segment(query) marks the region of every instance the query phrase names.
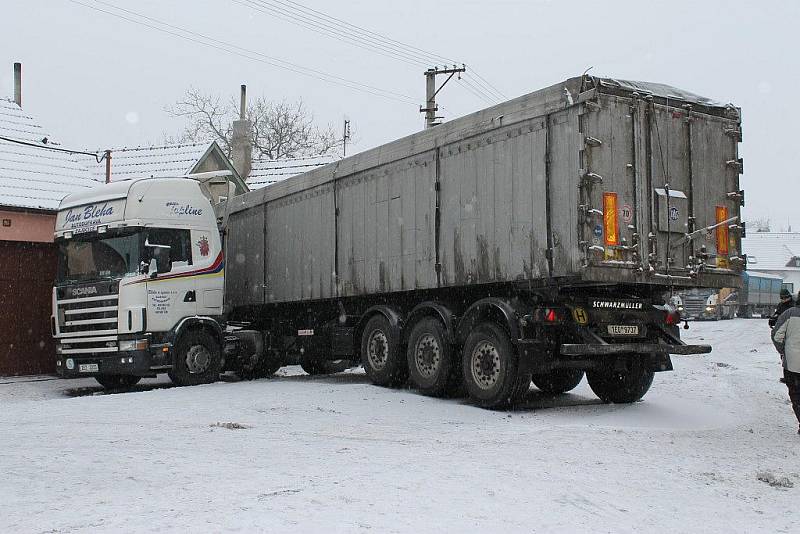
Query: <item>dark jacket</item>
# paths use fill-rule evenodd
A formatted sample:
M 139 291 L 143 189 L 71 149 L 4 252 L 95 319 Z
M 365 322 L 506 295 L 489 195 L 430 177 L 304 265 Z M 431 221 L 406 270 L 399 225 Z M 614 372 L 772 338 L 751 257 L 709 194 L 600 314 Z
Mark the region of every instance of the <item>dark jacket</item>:
M 795 306 L 794 300 L 790 298 L 786 301 L 781 301 L 776 308 L 773 314 L 768 321 L 770 327 L 774 327 L 778 318 L 785 311 Z

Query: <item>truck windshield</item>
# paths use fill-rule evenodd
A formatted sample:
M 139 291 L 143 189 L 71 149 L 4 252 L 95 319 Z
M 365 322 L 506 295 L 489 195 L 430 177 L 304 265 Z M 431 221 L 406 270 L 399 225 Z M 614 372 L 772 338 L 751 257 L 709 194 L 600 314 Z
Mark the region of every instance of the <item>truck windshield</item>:
M 128 228 L 117 230 L 109 230 L 103 234 L 93 233 L 79 234 L 68 240 L 58 239 L 59 250 L 58 283 L 73 282 L 122 277 L 127 274 L 134 274 L 138 272 L 143 243 L 143 233 L 141 228 Z

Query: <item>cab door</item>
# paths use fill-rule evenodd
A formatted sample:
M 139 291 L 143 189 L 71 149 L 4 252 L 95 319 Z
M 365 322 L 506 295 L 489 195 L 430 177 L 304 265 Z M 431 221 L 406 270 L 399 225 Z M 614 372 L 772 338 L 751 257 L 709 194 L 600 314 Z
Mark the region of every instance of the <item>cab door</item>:
M 197 294 L 196 268 L 190 241 L 190 231 L 186 229 L 160 228 L 149 228 L 146 233 L 145 249 L 144 253 L 146 262 L 155 259 L 159 270 L 147 280 L 147 329 L 151 331 L 167 331 L 173 328 L 182 318 L 195 315 L 198 313 Z

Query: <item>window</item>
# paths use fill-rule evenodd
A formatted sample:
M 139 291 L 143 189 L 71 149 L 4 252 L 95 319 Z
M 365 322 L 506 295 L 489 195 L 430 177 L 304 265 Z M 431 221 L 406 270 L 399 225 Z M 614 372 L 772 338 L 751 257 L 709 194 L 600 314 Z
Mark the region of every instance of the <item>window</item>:
M 190 231 L 185 229 L 155 228 L 151 228 L 146 231 L 147 243 L 151 246 L 145 247 L 145 261 L 149 261 L 152 257 L 158 259 L 165 247 L 169 247 L 169 260 L 172 268 L 192 265 L 190 238 Z

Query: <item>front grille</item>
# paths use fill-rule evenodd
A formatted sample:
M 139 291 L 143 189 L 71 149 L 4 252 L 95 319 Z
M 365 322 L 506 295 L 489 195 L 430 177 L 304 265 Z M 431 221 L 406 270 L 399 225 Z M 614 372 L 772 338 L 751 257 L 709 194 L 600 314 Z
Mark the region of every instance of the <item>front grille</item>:
M 118 352 L 117 333 L 118 295 L 103 295 L 99 296 L 70 298 L 56 301 L 57 311 L 57 336 L 62 354 L 68 355 L 81 354 L 109 353 Z
M 706 303 L 707 298 L 703 297 L 683 297 L 683 301 L 684 311 L 685 315 L 690 316 L 696 316 L 700 315 L 705 311 Z

